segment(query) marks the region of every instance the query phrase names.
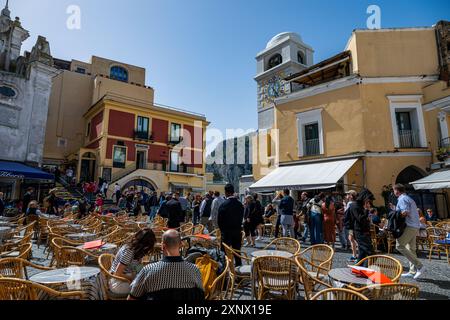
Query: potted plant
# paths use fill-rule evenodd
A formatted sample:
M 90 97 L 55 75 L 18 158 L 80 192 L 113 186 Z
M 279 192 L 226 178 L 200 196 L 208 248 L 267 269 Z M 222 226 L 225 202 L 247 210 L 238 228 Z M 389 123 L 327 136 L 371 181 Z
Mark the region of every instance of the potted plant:
M 436 155 L 437 159 L 442 162 L 444 161 L 448 158 L 450 149 L 449 151 L 447 148 L 441 148 L 437 151 Z

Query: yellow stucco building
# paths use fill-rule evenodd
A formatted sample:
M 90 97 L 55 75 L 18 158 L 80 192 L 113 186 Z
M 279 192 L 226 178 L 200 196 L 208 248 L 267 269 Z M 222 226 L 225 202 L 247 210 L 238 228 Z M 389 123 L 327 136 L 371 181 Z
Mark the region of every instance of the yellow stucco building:
M 296 190 L 314 190 L 335 188 L 342 190 L 368 188 L 377 196 L 376 205 L 385 205 L 382 191 L 384 186 L 397 183 L 409 184 L 446 165 L 439 152 L 440 148 L 448 146 L 450 101 L 449 75 L 450 55 L 450 35 L 448 22 L 439 22 L 436 26 L 425 28 L 388 29 L 374 30 L 354 30 L 344 52 L 289 76 L 284 78 L 280 86 L 291 86 L 289 92 L 274 99 L 273 127 L 260 131 L 260 135 L 254 142 L 254 175 L 257 182 L 249 189 L 256 191 L 280 190 L 285 187 Z M 433 206 L 441 216 L 449 215 L 445 204 L 446 192 L 439 197 L 430 194 L 417 198 L 422 207 Z
M 56 60 L 55 64 L 59 69 L 59 75 L 54 78 L 49 110 L 44 153 L 44 164 L 48 166 L 74 167 L 77 182 L 88 182 L 97 181 L 100 176 L 109 181 L 111 192 L 117 182 L 124 190 L 132 186 L 158 191 L 204 192 L 206 188 L 205 167 L 205 139 L 206 129 L 209 124 L 203 115 L 154 103 L 154 89 L 145 85 L 145 69 L 138 67 L 94 56 L 89 63 L 74 60 L 70 61 Z

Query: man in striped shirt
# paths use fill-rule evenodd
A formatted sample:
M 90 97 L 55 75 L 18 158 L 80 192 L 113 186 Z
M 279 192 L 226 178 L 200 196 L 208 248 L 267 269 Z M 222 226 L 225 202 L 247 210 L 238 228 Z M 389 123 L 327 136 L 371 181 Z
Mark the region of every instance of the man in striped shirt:
M 169 230 L 162 235 L 162 248 L 164 256 L 163 260 L 159 262 L 150 264 L 143 268 L 131 285 L 131 291 L 128 300 L 140 299 L 165 301 L 169 300 L 182 301 L 203 301 L 205 296 L 203 287 L 201 274 L 197 266 L 184 260 L 180 254 L 181 241 L 180 234 L 174 230 Z

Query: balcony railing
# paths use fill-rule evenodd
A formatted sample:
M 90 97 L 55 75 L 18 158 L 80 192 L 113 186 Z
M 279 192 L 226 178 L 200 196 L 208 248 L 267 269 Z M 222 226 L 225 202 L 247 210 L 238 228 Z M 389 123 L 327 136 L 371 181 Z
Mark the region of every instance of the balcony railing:
M 142 131 L 135 130 L 134 133 L 134 138 L 135 140 L 148 141 L 154 141 L 152 132 Z
M 450 137 L 449 137 L 442 139 L 439 144 L 439 148 L 444 148 L 449 149 L 450 147 Z
M 421 146 L 418 131 L 414 130 L 399 130 L 399 143 L 401 148 L 420 148 Z
M 168 142 L 169 145 L 176 145 L 180 144 L 183 140 L 183 137 L 176 137 L 169 135 Z
M 304 150 L 304 155 L 307 156 L 311 156 L 320 155 L 320 139 L 310 139 L 312 140 L 307 140 L 305 141 Z
M 170 168 L 169 172 L 178 173 L 182 173 L 193 174 L 195 173 L 195 169 L 193 167 L 189 167 L 185 165 L 180 165 L 175 168 L 176 167 L 170 167 L 169 170 Z

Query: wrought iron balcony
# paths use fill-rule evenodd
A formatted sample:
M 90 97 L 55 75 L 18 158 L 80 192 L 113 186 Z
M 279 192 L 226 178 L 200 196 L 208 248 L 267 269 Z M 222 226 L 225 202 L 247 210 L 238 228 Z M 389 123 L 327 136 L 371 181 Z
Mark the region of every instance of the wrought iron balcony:
M 443 139 L 442 139 L 439 144 L 439 148 L 443 148 L 450 149 L 450 137 L 448 137 Z
M 169 134 L 168 143 L 170 145 L 177 145 L 181 143 L 182 141 L 183 143 L 183 137 L 179 136 L 181 137 L 174 137 L 170 135 Z
M 152 132 L 144 131 L 135 130 L 134 133 L 134 138 L 135 140 L 146 141 L 151 142 L 149 141 L 154 141 L 153 134 Z
M 304 156 L 313 156 L 320 155 L 320 139 L 310 139 L 312 140 L 307 140 L 305 141 L 304 150 Z
M 420 148 L 421 146 L 418 131 L 414 130 L 399 130 L 399 140 L 400 148 Z

